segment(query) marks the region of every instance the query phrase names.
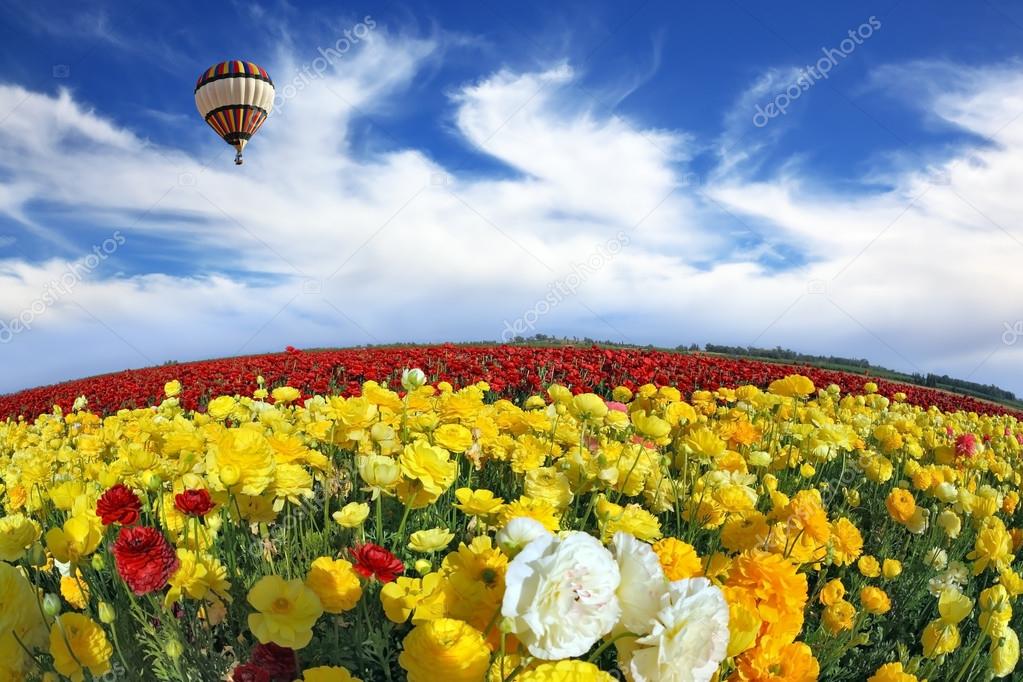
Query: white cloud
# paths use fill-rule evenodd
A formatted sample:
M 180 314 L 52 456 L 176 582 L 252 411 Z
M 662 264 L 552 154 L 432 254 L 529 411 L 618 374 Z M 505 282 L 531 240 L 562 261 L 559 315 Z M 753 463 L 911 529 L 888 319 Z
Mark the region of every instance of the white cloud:
M 1022 71 L 1014 66 L 958 92 L 928 91 L 944 121 L 993 139 L 943 161 L 948 184 L 937 185 L 921 170 L 899 172 L 888 192 L 848 196 L 827 190 L 796 164 L 765 183 L 745 180 L 742 157 L 731 155 L 704 186 L 687 183 L 692 137 L 590 109 L 568 86 L 576 75 L 567 63 L 534 73 L 496 72 L 457 90 L 451 100 L 456 130 L 470 148 L 510 167 L 502 180 L 442 164 L 421 148 L 354 153 L 351 122 L 414 103 L 406 93 L 425 64 L 441 57 L 436 41 L 393 36 L 380 29 L 336 71 L 303 87 L 249 146 L 245 166 L 233 167 L 229 148 L 213 139 L 199 152 L 153 145 L 63 91 L 53 96 L 0 85 L 0 112 L 22 100 L 0 132 L 0 213 L 53 242 L 55 256 L 42 262 L 0 259 L 0 319 L 16 318 L 79 254 L 68 250 L 59 220 L 39 218 L 32 209 L 40 202 L 74 213 L 76 220 L 120 230 L 128 241 L 112 262 L 103 264 L 33 320 L 33 329 L 0 346 L 0 390 L 156 362 L 308 346 L 411 340 L 494 339 L 598 246 L 625 230 L 631 242 L 537 324 L 536 331 L 674 345 L 696 341 L 789 346 L 809 351 L 867 357 L 906 369 L 952 373 L 1023 389 L 1019 347 L 1001 344 L 1002 326 L 1023 316 L 1017 305 L 1023 286 L 1015 267 L 1023 252 L 1012 216 L 1019 215 L 1023 125 L 998 128 L 1017 109 Z M 188 255 L 191 273 L 118 276 L 115 262 L 155 238 L 169 241 Z M 781 272 L 760 266 L 755 256 L 780 244 L 802 253 L 808 264 Z M 271 67 L 280 88 L 312 55 L 282 53 Z M 739 247 L 736 220 L 770 226 L 766 245 Z M 830 296 L 811 293 L 817 280 L 828 283 Z

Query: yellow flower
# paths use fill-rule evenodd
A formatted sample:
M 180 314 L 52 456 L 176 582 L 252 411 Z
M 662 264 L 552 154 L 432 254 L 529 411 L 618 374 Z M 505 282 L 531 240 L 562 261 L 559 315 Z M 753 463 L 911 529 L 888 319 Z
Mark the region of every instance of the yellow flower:
M 573 497 L 571 485 L 567 476 L 553 467 L 540 467 L 526 472 L 524 483 L 524 495 L 534 499 L 544 499 L 560 510 L 567 508 Z
M 866 682 L 918 682 L 918 678 L 914 675 L 904 671 L 903 666 L 901 662 L 883 664 Z
M 207 406 L 207 414 L 212 418 L 218 420 L 222 420 L 229 416 L 237 407 L 237 402 L 233 397 L 227 396 L 220 396 L 210 401 Z
M 227 570 L 219 560 L 209 554 L 201 554 L 185 548 L 178 548 L 176 552 L 178 559 L 178 568 L 169 580 L 170 588 L 165 597 L 165 605 L 169 608 L 173 603 L 181 600 L 186 596 L 192 599 L 199 600 L 217 597 L 230 601 L 229 589 L 230 585 L 227 579 Z
M 82 558 L 92 554 L 97 548 L 102 538 L 102 527 L 98 519 L 93 515 L 88 516 L 84 515 L 73 516 L 66 520 L 61 528 L 52 528 L 46 534 L 46 543 L 52 554 L 58 561 L 76 563 Z
M 411 534 L 408 546 L 411 550 L 422 553 L 431 553 L 439 551 L 447 547 L 454 538 L 454 534 L 447 530 L 442 528 L 434 528 L 432 529 L 417 531 Z
M 422 508 L 436 501 L 454 482 L 457 472 L 457 463 L 451 460 L 449 451 L 420 440 L 405 446 L 399 459 L 402 477 L 398 485 L 397 493 L 403 502 L 414 509 Z
M 727 654 L 731 657 L 737 656 L 755 645 L 763 622 L 759 615 L 757 608 L 757 601 L 752 591 L 725 585 L 722 590 L 729 605 L 729 630 L 730 636 Z
M 298 389 L 288 386 L 283 386 L 272 390 L 271 395 L 276 403 L 288 404 L 297 400 L 301 397 L 301 393 Z
M 654 543 L 652 548 L 657 556 L 666 576 L 669 581 L 674 581 L 703 575 L 703 567 L 701 559 L 693 546 L 683 541 L 673 537 L 668 537 Z
M 892 559 L 884 559 L 882 566 L 882 572 L 884 579 L 891 580 L 902 574 L 902 564 L 898 560 Z
M 823 605 L 830 606 L 843 600 L 846 593 L 845 587 L 840 579 L 836 578 L 830 581 L 822 588 L 818 598 Z
M 50 632 L 50 653 L 54 659 L 54 666 L 58 673 L 76 682 L 81 682 L 85 677 L 85 668 L 94 677 L 103 675 L 110 669 L 109 660 L 113 652 L 112 647 L 100 625 L 83 615 L 76 613 L 63 613 L 53 625 Z
M 19 513 L 13 515 L 0 518 L 0 560 L 14 563 L 22 558 L 26 551 L 41 537 L 41 529 L 35 521 Z
M 957 624 L 966 618 L 972 609 L 973 605 L 973 600 L 955 589 L 945 589 L 940 592 L 938 606 L 941 621 L 948 624 Z
M 354 609 L 362 595 L 362 587 L 361 582 L 351 563 L 345 560 L 320 557 L 313 561 L 306 578 L 306 584 L 319 598 L 325 612 L 330 613 L 339 613 Z
M 361 526 L 365 521 L 369 515 L 370 509 L 369 505 L 365 503 L 351 502 L 332 514 L 332 518 L 341 526 L 345 528 L 356 528 Z
M 630 534 L 643 541 L 652 542 L 662 537 L 659 519 L 654 515 L 637 504 L 629 504 L 623 507 L 609 501 L 603 495 L 596 504 L 596 514 L 601 525 L 601 536 L 604 542 L 609 542 L 616 532 L 623 531 Z
M 394 623 L 404 623 L 414 611 L 418 612 L 414 622 L 421 620 L 430 620 L 434 618 L 419 618 L 420 614 L 418 610 L 421 604 L 433 595 L 440 583 L 440 573 L 430 573 L 425 575 L 421 579 L 399 576 L 396 580 L 386 584 L 382 588 L 380 594 L 381 601 L 386 617 Z
M 836 566 L 847 566 L 857 560 L 862 553 L 863 545 L 863 538 L 857 527 L 847 518 L 841 517 L 832 524 L 831 540 L 832 546 L 832 559 Z
M 877 559 L 871 555 L 863 555 L 857 562 L 857 568 L 864 577 L 873 578 L 878 578 L 881 574 L 881 567 Z
M 505 525 L 513 519 L 521 517 L 531 518 L 539 522 L 548 530 L 554 532 L 560 528 L 560 515 L 557 509 L 547 501 L 523 496 L 503 508 L 501 522 Z
M 434 443 L 453 453 L 462 453 L 469 449 L 473 443 L 473 439 L 472 432 L 467 428 L 459 424 L 444 424 L 437 428 L 433 433 L 433 437 Z
M 401 467 L 396 460 L 386 456 L 372 454 L 358 458 L 358 466 L 359 476 L 366 486 L 363 490 L 371 493 L 374 500 L 383 492 L 388 494 L 397 483 L 401 474 Z
M 300 682 L 363 682 L 360 678 L 354 677 L 348 669 L 340 666 L 318 666 L 320 667 L 310 668 L 303 671 L 303 676 Z
M 995 570 L 999 570 L 1012 564 L 1012 540 L 1003 523 L 998 517 L 989 517 L 984 520 L 975 542 L 974 550 L 967 555 L 968 559 L 973 560 L 973 575 L 978 575 L 990 566 Z
M 61 596 L 73 607 L 79 610 L 85 609 L 88 603 L 89 595 L 88 587 L 81 575 L 77 570 L 75 576 L 62 576 L 60 582 L 60 588 Z
M 891 608 L 890 598 L 884 590 L 871 586 L 864 586 L 860 592 L 860 602 L 866 612 L 875 615 L 887 613 Z
M 921 640 L 924 656 L 931 658 L 950 653 L 958 648 L 960 643 L 960 636 L 958 628 L 955 624 L 947 623 L 940 618 L 934 620 L 927 625 L 922 633 Z
M 769 393 L 785 397 L 806 397 L 815 390 L 812 380 L 804 376 L 796 374 L 787 376 L 783 379 L 776 380 L 770 383 L 768 390 Z
M 213 490 L 229 490 L 233 493 L 254 496 L 260 495 L 273 483 L 275 463 L 272 449 L 266 439 L 260 431 L 250 428 L 232 428 L 227 430 L 207 455 L 207 469 Z
M 459 488 L 454 492 L 458 503 L 453 505 L 467 515 L 479 517 L 486 521 L 491 519 L 500 513 L 504 505 L 504 499 L 496 497 L 492 491 L 484 489 L 473 490 L 469 488 Z
M 166 397 L 169 398 L 177 397 L 181 393 L 182 385 L 179 380 L 173 380 L 164 384 L 164 392 Z
M 991 665 L 992 671 L 995 677 L 1005 677 L 1014 671 L 1018 663 L 1020 655 L 1020 648 L 1018 636 L 1014 630 L 1007 628 L 1000 638 L 992 640 L 990 651 Z
M 570 410 L 573 415 L 581 421 L 587 421 L 596 422 L 603 419 L 608 411 L 607 403 L 598 395 L 591 393 L 585 393 L 574 396 L 571 401 Z
M 609 673 L 602 671 L 595 665 L 586 661 L 574 660 L 563 660 L 556 662 L 544 662 L 534 668 L 524 671 L 515 678 L 520 682 L 612 682 L 617 679 Z
M 851 630 L 856 613 L 856 609 L 850 602 L 843 600 L 839 600 L 825 608 L 822 613 L 822 624 L 827 631 L 834 635 L 846 630 Z
M 904 525 L 912 519 L 916 511 L 916 505 L 912 493 L 907 490 L 900 488 L 894 488 L 885 500 L 886 507 L 891 517 L 896 521 Z
M 481 633 L 464 622 L 447 618 L 441 618 L 417 625 L 403 640 L 403 650 L 399 656 L 399 665 L 408 672 L 408 682 L 434 682 L 439 679 L 448 682 L 480 682 L 486 674 L 490 663 L 490 651 Z
M 285 580 L 279 576 L 271 575 L 262 578 L 253 585 L 248 594 L 248 602 L 258 611 L 248 616 L 249 628 L 261 643 L 272 642 L 281 646 L 297 649 L 307 646 L 312 639 L 312 627 L 323 612 L 323 607 L 317 595 L 299 579 Z

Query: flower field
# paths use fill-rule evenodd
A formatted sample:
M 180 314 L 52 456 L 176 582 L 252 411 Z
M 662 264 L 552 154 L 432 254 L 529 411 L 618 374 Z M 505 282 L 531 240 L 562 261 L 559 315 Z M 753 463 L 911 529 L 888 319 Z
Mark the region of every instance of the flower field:
M 0 679 L 365 682 L 764 681 L 960 682 L 1018 677 L 1023 524 L 1019 490 L 1023 474 L 1023 422 L 990 403 L 836 372 L 693 355 L 584 348 L 446 347 L 304 352 L 154 368 L 41 389 L 3 398 L 0 432 Z
M 256 376 L 263 376 L 269 386 L 293 386 L 306 397 L 318 394 L 358 395 L 365 380 L 396 385 L 402 367 L 421 367 L 431 379 L 465 387 L 485 377 L 494 395 L 519 401 L 555 382 L 566 385 L 576 393 L 590 391 L 606 393 L 619 384 L 633 389 L 646 383 L 674 386 L 684 393 L 750 384 L 765 387 L 773 380 L 799 372 L 821 386 L 836 384 L 845 392 L 858 391 L 867 380 L 877 384 L 880 394 L 890 397 L 902 392 L 909 403 L 925 407 L 936 406 L 945 411 L 973 411 L 983 414 L 1008 412 L 1006 408 L 970 397 L 889 381 L 867 375 L 702 354 L 683 354 L 662 351 L 569 346 L 561 347 L 469 345 L 443 345 L 302 352 L 289 347 L 286 352 L 161 366 L 77 380 L 0 396 L 0 419 L 22 415 L 32 419 L 58 405 L 67 412 L 78 397 L 85 395 L 94 410 L 105 414 L 121 408 L 145 407 L 162 400 L 164 383 L 177 379 L 185 386 L 178 400 L 188 410 L 202 409 L 208 400 L 219 395 L 250 395 L 256 388 Z

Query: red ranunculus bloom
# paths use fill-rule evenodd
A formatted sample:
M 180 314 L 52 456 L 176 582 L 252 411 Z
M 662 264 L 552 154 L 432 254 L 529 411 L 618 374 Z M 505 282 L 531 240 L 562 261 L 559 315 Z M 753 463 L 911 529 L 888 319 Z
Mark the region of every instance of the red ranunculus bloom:
M 375 577 L 382 582 L 387 583 L 394 581 L 404 570 L 404 565 L 398 558 L 385 548 L 373 543 L 368 543 L 354 547 L 351 551 L 355 570 L 365 577 Z
M 141 503 L 136 494 L 124 484 L 117 484 L 106 491 L 97 501 L 96 512 L 105 526 L 116 522 L 122 525 L 131 525 L 138 521 Z
M 257 666 L 268 672 L 271 682 L 291 682 L 300 676 L 298 669 L 298 662 L 295 650 L 275 644 L 271 642 L 264 644 L 257 644 L 251 651 L 249 664 Z
M 237 666 L 234 670 L 231 677 L 232 682 L 271 682 L 270 673 L 252 662 Z
M 146 526 L 121 529 L 117 538 L 111 547 L 118 573 L 136 595 L 143 595 L 160 589 L 166 585 L 168 580 L 178 568 L 179 563 L 175 550 L 159 530 Z
M 175 506 L 177 510 L 188 516 L 203 517 L 215 506 L 208 491 L 204 489 L 189 489 L 175 496 Z

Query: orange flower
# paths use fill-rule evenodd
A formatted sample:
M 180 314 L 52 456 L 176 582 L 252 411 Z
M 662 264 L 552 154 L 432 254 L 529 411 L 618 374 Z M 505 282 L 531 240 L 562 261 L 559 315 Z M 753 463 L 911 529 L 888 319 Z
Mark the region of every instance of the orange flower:
M 894 488 L 886 499 L 885 504 L 890 515 L 893 519 L 901 524 L 907 523 L 913 516 L 916 511 L 916 504 L 913 495 L 907 490 L 900 488 Z
M 809 646 L 802 642 L 792 643 L 779 647 L 774 642 L 768 641 L 763 645 L 742 654 L 737 660 L 737 668 L 729 678 L 729 682 L 817 682 L 820 672 L 819 664 L 813 655 Z
M 764 624 L 761 630 L 761 639 L 771 637 L 778 647 L 791 643 L 802 629 L 804 617 L 804 607 L 808 598 L 808 585 L 806 575 L 797 573 L 795 566 L 790 561 L 779 555 L 758 550 L 752 550 L 743 553 L 734 560 L 725 583 L 731 587 L 743 589 L 751 593 L 756 601 L 757 611 Z

